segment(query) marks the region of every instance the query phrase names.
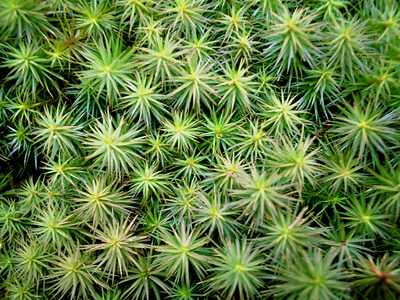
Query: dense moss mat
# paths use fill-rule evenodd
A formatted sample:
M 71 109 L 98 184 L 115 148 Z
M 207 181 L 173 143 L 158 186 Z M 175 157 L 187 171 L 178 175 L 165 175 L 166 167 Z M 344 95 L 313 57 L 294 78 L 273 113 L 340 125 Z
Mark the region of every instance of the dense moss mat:
M 0 0 L 0 299 L 94 299 L 98 300 L 141 299 L 299 299 L 303 300 L 366 299 L 400 299 L 399 259 L 400 171 L 399 167 L 400 67 L 400 7 L 396 0 L 214 0 Z

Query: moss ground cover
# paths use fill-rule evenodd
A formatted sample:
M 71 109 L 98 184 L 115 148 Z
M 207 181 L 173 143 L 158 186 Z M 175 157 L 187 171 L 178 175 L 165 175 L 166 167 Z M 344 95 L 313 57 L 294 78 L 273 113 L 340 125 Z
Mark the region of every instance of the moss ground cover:
M 0 0 L 0 299 L 43 299 L 148 300 L 155 299 L 208 300 L 290 299 L 313 300 L 359 299 L 396 300 L 400 295 L 400 4 L 394 0 Z

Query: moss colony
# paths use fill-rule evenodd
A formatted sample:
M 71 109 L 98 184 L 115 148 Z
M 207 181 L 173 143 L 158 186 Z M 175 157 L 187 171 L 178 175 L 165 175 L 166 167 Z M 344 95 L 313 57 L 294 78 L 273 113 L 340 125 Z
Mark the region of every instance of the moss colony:
M 400 6 L 395 0 L 52 0 L 0 0 L 0 299 L 30 300 L 61 299 L 130 300 L 193 299 L 223 300 L 274 299 L 326 300 L 345 299 L 400 299 L 400 159 Z

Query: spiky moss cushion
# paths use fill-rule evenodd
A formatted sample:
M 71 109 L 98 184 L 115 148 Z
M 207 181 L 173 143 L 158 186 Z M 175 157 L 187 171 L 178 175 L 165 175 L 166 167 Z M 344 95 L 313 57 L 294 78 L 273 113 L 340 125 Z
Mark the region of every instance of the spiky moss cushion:
M 1 134 L 0 197 L 0 297 L 7 299 L 275 299 L 400 299 L 399 256 L 400 171 L 399 167 L 400 11 L 396 0 L 337 1 L 317 0 L 284 1 L 276 0 L 209 1 L 173 0 L 152 1 L 148 0 L 1 0 L 0 5 L 0 128 Z

